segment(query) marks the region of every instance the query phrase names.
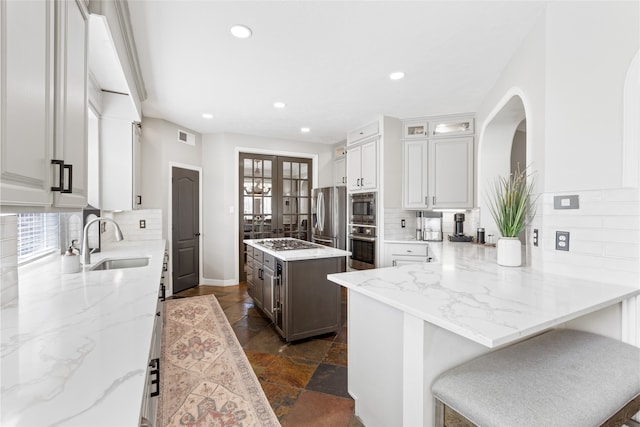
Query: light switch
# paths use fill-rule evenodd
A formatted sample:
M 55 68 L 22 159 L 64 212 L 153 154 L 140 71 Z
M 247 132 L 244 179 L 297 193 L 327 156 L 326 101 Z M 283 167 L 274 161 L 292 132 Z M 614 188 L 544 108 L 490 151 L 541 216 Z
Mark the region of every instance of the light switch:
M 579 195 L 567 195 L 565 196 L 554 196 L 554 209 L 579 209 Z

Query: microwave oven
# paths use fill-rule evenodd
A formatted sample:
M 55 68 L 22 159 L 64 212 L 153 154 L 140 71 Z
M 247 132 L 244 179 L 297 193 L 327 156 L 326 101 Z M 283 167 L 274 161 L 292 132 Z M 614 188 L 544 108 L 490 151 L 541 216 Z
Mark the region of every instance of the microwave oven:
M 350 195 L 350 203 L 349 207 L 350 211 L 350 224 L 367 225 L 376 225 L 376 193 L 356 193 Z

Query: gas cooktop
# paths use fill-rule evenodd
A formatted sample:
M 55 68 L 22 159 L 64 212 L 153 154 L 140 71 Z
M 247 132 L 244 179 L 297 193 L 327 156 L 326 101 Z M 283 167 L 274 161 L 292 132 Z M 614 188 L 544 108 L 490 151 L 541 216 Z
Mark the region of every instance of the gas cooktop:
M 265 240 L 257 242 L 259 244 L 274 251 L 290 250 L 313 249 L 317 249 L 318 245 L 305 241 L 290 239 L 273 239 L 269 240 Z

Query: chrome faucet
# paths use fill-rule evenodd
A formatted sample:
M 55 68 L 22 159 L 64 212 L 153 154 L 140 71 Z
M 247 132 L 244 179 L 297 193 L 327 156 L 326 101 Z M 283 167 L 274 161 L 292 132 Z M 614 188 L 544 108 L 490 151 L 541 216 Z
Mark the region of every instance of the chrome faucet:
M 88 265 L 91 263 L 90 258 L 91 252 L 88 247 L 88 230 L 89 226 L 96 222 L 102 221 L 109 222 L 113 223 L 115 230 L 115 237 L 117 241 L 122 241 L 124 238 L 121 230 L 118 224 L 113 220 L 109 218 L 99 217 L 91 220 L 85 225 L 83 232 L 82 255 L 83 264 Z

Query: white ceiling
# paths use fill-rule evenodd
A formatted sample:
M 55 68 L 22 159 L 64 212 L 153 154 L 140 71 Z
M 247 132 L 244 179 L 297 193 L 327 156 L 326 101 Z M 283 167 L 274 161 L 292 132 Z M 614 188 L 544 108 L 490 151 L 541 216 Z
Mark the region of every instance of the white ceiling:
M 475 111 L 544 9 L 545 1 L 243 1 L 129 0 L 130 15 L 148 98 L 143 103 L 143 116 L 162 118 L 204 134 L 228 132 L 313 142 L 332 143 L 344 140 L 348 131 L 368 123 L 381 114 L 401 118 Z M 253 37 L 243 40 L 234 38 L 228 31 L 233 24 L 245 24 L 253 30 Z M 407 74 L 403 80 L 391 81 L 388 74 L 400 70 Z M 284 111 L 273 108 L 274 101 L 286 102 Z M 312 130 L 307 135 L 299 131 L 304 125 Z M 213 113 L 213 119 L 203 119 L 201 113 Z

